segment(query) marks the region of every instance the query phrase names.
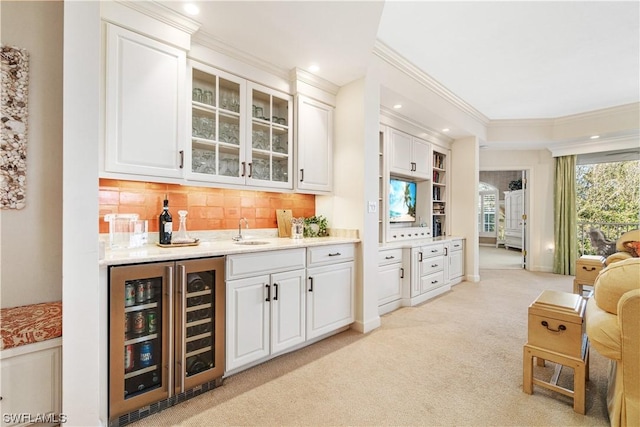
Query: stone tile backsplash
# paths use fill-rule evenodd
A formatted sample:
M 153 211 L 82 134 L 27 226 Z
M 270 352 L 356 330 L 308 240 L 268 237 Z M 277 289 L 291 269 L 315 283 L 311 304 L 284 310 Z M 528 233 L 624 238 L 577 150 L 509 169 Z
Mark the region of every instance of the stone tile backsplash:
M 164 195 L 168 196 L 170 212 L 174 218 L 176 231 L 178 224 L 178 210 L 188 210 L 187 230 L 214 230 L 237 229 L 239 218 L 244 217 L 249 221 L 250 228 L 277 228 L 275 209 L 291 209 L 294 217 L 307 217 L 315 215 L 315 196 L 311 195 L 228 189 L 184 186 L 175 184 L 161 184 L 108 179 L 99 179 L 99 233 L 108 233 L 108 223 L 104 222 L 104 215 L 111 213 L 137 213 L 141 220 L 148 220 L 149 232 L 158 231 L 158 217 L 161 212 Z

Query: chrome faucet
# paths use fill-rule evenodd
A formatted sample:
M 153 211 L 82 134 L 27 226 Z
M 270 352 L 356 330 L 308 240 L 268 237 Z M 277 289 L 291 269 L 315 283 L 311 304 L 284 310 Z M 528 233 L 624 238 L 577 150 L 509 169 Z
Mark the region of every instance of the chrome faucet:
M 237 241 L 241 241 L 243 238 L 242 233 L 241 235 L 242 225 L 243 220 L 245 224 L 245 228 L 248 229 L 249 227 L 248 221 L 246 218 L 242 217 L 239 219 L 238 234 L 238 235 L 232 238 L 232 240 Z

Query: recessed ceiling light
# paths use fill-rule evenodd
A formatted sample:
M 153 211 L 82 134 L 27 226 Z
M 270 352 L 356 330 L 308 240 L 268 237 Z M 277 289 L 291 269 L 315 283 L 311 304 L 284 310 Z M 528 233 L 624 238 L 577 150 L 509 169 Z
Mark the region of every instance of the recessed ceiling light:
M 186 3 L 183 6 L 183 10 L 184 8 L 185 12 L 191 15 L 197 15 L 200 13 L 200 9 L 199 8 L 196 4 L 192 3 Z
M 310 72 L 314 72 L 314 73 L 318 71 L 319 71 L 319 66 L 317 64 L 313 64 L 309 66 L 309 70 Z
M 399 109 L 402 108 L 402 105 L 400 104 L 396 104 L 392 107 L 395 109 Z
M 446 132 L 445 133 L 450 131 L 450 129 L 448 128 L 444 128 L 443 127 L 442 132 Z
M 601 136 L 597 135 L 593 135 L 589 138 L 592 139 L 597 139 Z

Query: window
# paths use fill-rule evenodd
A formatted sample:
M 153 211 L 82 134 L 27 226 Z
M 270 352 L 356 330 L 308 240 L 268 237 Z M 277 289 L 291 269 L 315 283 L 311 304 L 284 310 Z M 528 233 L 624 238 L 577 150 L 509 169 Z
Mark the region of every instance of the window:
M 498 189 L 486 183 L 480 182 L 479 185 L 479 198 L 478 215 L 479 235 L 485 237 L 497 237 L 497 232 L 496 217 L 498 198 Z

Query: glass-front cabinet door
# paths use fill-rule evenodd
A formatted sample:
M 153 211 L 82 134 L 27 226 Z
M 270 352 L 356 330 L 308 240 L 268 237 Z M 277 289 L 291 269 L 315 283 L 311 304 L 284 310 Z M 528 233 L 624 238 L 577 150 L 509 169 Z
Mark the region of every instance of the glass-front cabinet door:
M 292 108 L 292 97 L 259 85 L 248 83 L 248 90 L 251 106 L 251 113 L 250 128 L 247 133 L 250 148 L 247 161 L 249 168 L 247 178 L 251 185 L 279 188 L 292 188 L 292 143 Z
M 242 144 L 244 140 L 244 118 L 245 81 L 234 76 L 204 65 L 191 62 L 191 88 L 190 92 L 191 114 L 191 151 L 186 153 L 185 163 L 189 169 L 187 174 L 190 179 L 243 184 L 245 180 L 241 168 L 244 156 L 244 150 Z
M 110 405 L 109 412 L 111 417 L 123 414 L 145 405 L 168 397 L 172 374 L 170 347 L 172 324 L 171 288 L 174 262 L 149 264 L 140 266 L 110 268 L 110 306 L 109 310 L 110 320 L 110 361 L 109 381 Z
M 224 374 L 224 330 L 225 308 L 224 257 L 214 259 L 192 260 L 177 263 L 179 305 L 176 310 L 176 347 L 175 352 L 177 364 L 176 394 L 220 377 Z

